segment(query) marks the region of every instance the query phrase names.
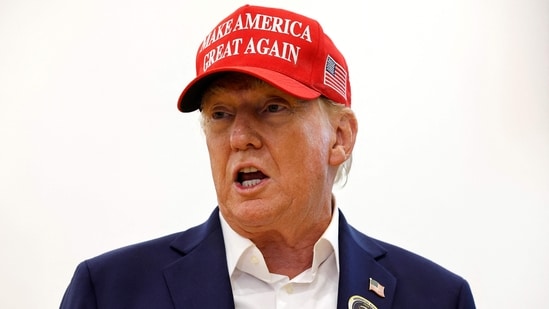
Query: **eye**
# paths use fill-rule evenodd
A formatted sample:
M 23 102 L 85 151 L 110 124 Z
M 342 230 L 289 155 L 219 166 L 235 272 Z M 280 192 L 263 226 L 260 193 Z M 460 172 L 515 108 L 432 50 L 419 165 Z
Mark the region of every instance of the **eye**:
M 211 113 L 212 120 L 213 119 L 222 119 L 228 117 L 228 113 L 227 113 L 223 111 L 215 111 Z
M 220 120 L 225 119 L 231 117 L 232 113 L 232 112 L 227 106 L 221 105 L 217 104 L 219 105 L 211 106 L 207 106 L 204 110 L 205 115 L 207 115 L 207 118 L 214 120 Z
M 279 104 L 268 104 L 265 109 L 266 112 L 271 113 L 275 113 L 283 111 L 286 109 L 286 106 Z

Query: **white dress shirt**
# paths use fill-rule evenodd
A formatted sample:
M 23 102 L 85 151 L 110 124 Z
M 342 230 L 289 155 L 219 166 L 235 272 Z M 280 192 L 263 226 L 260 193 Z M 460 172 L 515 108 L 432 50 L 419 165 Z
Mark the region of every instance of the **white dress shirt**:
M 338 210 L 334 205 L 332 219 L 327 229 L 315 244 L 312 267 L 306 270 L 292 279 L 284 275 L 270 273 L 262 254 L 252 242 L 236 233 L 228 224 L 221 214 L 220 217 L 226 251 L 228 267 L 236 309 L 260 308 L 265 309 L 297 308 L 302 309 L 313 308 L 317 309 L 328 308 L 332 309 L 337 307 L 338 284 L 339 278 L 338 235 Z

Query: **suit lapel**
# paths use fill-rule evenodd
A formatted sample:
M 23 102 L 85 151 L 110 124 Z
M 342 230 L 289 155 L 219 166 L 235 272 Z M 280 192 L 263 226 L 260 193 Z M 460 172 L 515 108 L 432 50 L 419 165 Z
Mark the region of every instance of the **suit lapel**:
M 208 221 L 204 224 L 186 232 L 172 243 L 172 248 L 182 253 L 183 257 L 171 264 L 163 271 L 175 308 L 234 308 L 234 303 L 226 261 L 224 243 L 217 208 Z
M 396 278 L 376 261 L 380 259 L 385 255 L 386 251 L 371 239 L 356 230 L 349 225 L 340 212 L 339 238 L 340 268 L 340 273 L 338 297 L 338 308 L 342 309 L 349 308 L 349 299 L 353 296 L 357 295 L 366 299 L 379 309 L 387 309 L 391 308 L 397 283 Z M 370 290 L 370 277 L 384 287 L 385 298 Z M 358 306 L 354 308 L 364 308 Z

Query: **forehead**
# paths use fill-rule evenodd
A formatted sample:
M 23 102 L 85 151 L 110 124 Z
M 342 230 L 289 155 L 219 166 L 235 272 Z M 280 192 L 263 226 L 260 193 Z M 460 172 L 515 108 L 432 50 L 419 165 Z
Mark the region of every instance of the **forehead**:
M 216 76 L 208 85 L 204 91 L 201 102 L 201 106 L 209 102 L 213 99 L 218 100 L 231 95 L 245 92 L 249 94 L 271 96 L 278 96 L 297 101 L 298 99 L 258 78 L 242 73 L 231 72 L 227 73 L 222 73 Z

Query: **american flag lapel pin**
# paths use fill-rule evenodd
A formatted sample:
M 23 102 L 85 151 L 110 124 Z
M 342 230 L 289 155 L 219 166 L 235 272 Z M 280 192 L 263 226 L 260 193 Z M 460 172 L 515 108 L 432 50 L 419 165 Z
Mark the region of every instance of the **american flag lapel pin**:
M 375 293 L 379 296 L 383 298 L 385 297 L 384 291 L 385 287 L 375 280 L 371 278 L 369 278 L 369 290 L 374 292 Z

